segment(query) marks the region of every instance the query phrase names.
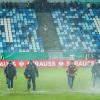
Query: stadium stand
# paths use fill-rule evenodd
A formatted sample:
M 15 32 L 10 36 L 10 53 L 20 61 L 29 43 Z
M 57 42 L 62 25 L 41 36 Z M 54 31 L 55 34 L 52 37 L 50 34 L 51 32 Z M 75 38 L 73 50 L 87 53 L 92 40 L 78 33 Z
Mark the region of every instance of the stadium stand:
M 23 8 L 13 9 L 15 8 L 11 9 L 7 9 L 7 8 L 5 9 L 1 8 L 0 11 L 0 45 L 1 49 L 0 47 L 0 52 L 30 52 L 28 51 L 33 50 L 35 52 L 42 52 L 44 51 L 42 42 L 42 38 L 38 37 L 37 38 L 37 33 L 36 33 L 38 26 L 35 10 L 33 9 L 29 9 L 25 8 L 21 9 Z M 31 33 L 32 33 L 32 39 L 31 44 L 28 40 L 28 34 Z
M 55 8 L 52 12 L 52 16 L 54 20 L 54 22 L 56 26 L 56 30 L 59 37 L 59 40 L 63 48 L 63 49 L 67 50 L 66 49 L 70 51 L 71 53 L 74 52 L 78 53 L 81 52 L 96 53 L 100 53 L 100 7 L 99 9 L 97 8 L 89 8 L 85 6 L 78 8 L 80 7 L 69 7 L 67 6 L 63 9 Z
M 9 53 L 11 52 L 19 53 L 26 52 L 26 53 L 31 51 L 34 52 L 40 52 L 44 53 L 49 51 L 50 50 L 56 52 L 55 50 L 57 50 L 63 52 L 63 55 L 65 58 L 70 56 L 68 55 L 74 55 L 78 56 L 78 60 L 79 59 L 83 58 L 85 54 L 89 54 L 93 56 L 95 55 L 96 59 L 98 56 L 100 59 L 100 5 L 93 4 L 89 5 L 85 4 L 79 4 L 76 2 L 72 2 L 66 3 L 68 2 L 59 3 L 61 2 L 53 3 L 46 2 L 44 3 L 30 3 L 26 4 L 12 3 L 4 3 L 0 4 L 0 52 L 9 57 Z M 38 54 L 38 60 L 39 56 L 41 58 Z M 8 54 L 4 54 L 7 53 L 8 53 Z M 44 59 L 46 58 L 45 56 Z

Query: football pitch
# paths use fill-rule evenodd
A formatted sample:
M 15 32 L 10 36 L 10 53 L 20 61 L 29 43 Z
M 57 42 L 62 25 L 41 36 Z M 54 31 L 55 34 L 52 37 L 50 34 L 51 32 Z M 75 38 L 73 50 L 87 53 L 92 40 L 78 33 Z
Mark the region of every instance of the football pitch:
M 78 72 L 77 72 L 74 84 L 74 86 L 73 90 L 71 90 L 68 88 L 67 79 L 66 70 L 63 68 L 59 68 L 57 69 L 55 68 L 39 69 L 39 76 L 36 80 L 37 86 L 37 88 L 35 92 L 29 91 L 27 91 L 26 86 L 26 80 L 23 74 L 24 73 L 24 69 L 19 68 L 18 70 L 17 68 L 17 78 L 14 79 L 14 89 L 13 91 L 9 91 L 7 90 L 6 81 L 4 74 L 3 69 L 0 69 L 0 100 L 86 100 L 84 99 L 91 100 L 100 100 L 100 93 L 99 88 L 93 89 L 92 86 L 91 69 L 89 68 L 84 68 L 78 69 Z

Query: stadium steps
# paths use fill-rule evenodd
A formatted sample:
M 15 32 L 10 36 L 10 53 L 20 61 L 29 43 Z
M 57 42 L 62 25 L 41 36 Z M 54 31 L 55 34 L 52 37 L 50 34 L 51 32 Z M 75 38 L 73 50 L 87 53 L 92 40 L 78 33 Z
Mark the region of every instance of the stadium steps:
M 54 25 L 52 17 L 50 12 L 44 12 L 40 13 L 42 12 L 37 12 L 37 16 L 38 24 L 39 25 L 38 28 L 37 34 L 38 36 L 43 38 L 44 46 L 45 51 L 54 50 L 61 50 L 61 46 L 59 40 L 56 30 L 55 25 Z

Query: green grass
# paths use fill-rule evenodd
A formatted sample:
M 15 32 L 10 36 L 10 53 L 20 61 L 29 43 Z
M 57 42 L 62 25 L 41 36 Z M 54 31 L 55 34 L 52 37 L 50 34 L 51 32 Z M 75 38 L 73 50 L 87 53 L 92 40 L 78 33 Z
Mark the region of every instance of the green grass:
M 100 93 L 96 94 L 97 93 L 92 93 L 90 87 L 91 89 L 91 70 L 89 69 L 79 69 L 77 73 L 74 85 L 74 90 L 72 91 L 70 90 L 69 89 L 67 83 L 67 77 L 65 69 L 57 68 L 59 69 L 53 68 L 55 69 L 49 68 L 47 69 L 39 69 L 39 79 L 38 77 L 36 81 L 37 85 L 37 92 L 33 93 L 26 90 L 26 80 L 23 75 L 24 71 L 23 69 L 17 69 L 17 79 L 14 80 L 14 90 L 9 92 L 7 89 L 5 75 L 4 77 L 3 70 L 2 68 L 0 71 L 0 100 L 86 100 L 84 99 L 91 100 L 100 100 Z M 87 91 L 83 93 L 83 92 L 80 93 L 74 92 L 73 91 Z M 90 91 L 90 93 L 87 92 Z

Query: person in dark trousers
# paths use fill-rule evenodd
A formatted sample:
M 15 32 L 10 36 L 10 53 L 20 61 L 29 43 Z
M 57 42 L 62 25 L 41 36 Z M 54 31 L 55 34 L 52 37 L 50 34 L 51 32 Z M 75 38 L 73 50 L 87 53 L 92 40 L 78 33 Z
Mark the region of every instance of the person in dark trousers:
M 8 90 L 13 90 L 13 81 L 15 76 L 16 78 L 16 68 L 13 64 L 12 61 L 9 61 L 7 66 L 5 67 L 4 72 L 6 77 L 8 88 Z
M 66 70 L 68 77 L 68 85 L 71 90 L 73 87 L 74 80 L 75 78 L 75 74 L 77 70 L 76 65 L 75 66 L 74 61 L 71 61 L 70 65 L 67 67 L 67 72 Z
M 100 83 L 100 64 L 98 60 L 95 61 L 97 62 L 93 65 L 92 70 L 92 75 L 93 83 L 93 87 L 95 87 L 97 83 L 98 86 Z
M 36 77 L 38 77 L 38 70 L 36 65 L 31 61 L 30 61 L 28 65 L 27 65 L 25 70 L 24 73 L 25 76 L 28 81 L 27 82 L 27 88 L 29 91 L 31 87 L 31 83 L 32 81 L 33 91 L 37 90 L 36 89 Z

